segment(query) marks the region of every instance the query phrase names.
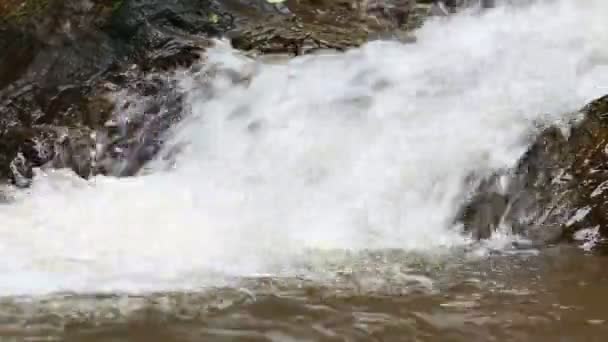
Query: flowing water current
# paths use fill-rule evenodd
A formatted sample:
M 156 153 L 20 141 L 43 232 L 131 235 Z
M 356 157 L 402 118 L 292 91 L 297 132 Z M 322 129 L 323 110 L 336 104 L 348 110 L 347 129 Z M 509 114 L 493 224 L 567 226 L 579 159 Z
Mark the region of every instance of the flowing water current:
M 100 176 L 85 181 L 66 171 L 38 171 L 31 189 L 9 193 L 14 198 L 0 208 L 0 340 L 147 341 L 259 340 L 280 341 L 320 340 L 523 341 L 605 341 L 608 337 L 608 275 L 602 271 L 605 257 L 572 247 L 514 248 L 507 227 L 488 241 L 476 244 L 452 222 L 468 190 L 466 178 L 512 167 L 541 127 L 561 123 L 566 131 L 581 105 L 608 92 L 608 1 L 599 0 L 554 0 L 522 6 L 502 6 L 484 13 L 470 11 L 450 17 L 430 20 L 417 32 L 415 45 L 379 40 L 342 54 L 324 53 L 276 63 L 257 61 L 240 54 L 221 41 L 208 51 L 204 64 L 175 73 L 185 94 L 190 113 L 171 130 L 164 152 L 137 177 L 118 179 Z

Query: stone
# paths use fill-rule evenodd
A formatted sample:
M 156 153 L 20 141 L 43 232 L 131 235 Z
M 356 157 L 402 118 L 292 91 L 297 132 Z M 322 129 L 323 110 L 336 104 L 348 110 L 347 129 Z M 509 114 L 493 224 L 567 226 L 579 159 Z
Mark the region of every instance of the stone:
M 288 15 L 265 12 L 265 16 L 259 13 L 248 21 L 236 19 L 241 24 L 228 32 L 233 47 L 258 54 L 282 54 L 299 55 L 311 53 L 317 50 L 331 49 L 341 51 L 358 46 L 370 40 L 385 37 L 409 43 L 415 39 L 405 33 L 420 26 L 424 17 L 428 16 L 430 10 L 425 7 L 417 7 L 415 1 L 405 0 L 349 0 L 335 1 L 313 0 L 285 0 L 284 4 L 290 10 Z M 241 10 L 235 12 L 237 19 Z
M 186 113 L 177 85 L 167 77 L 159 77 L 179 68 L 189 68 L 204 61 L 205 50 L 212 45 L 212 38 L 225 37 L 231 38 L 233 47 L 253 53 L 290 56 L 329 51 L 341 51 L 360 45 L 373 38 L 413 41 L 412 37 L 403 33 L 420 24 L 425 8 L 414 6 L 414 1 L 394 0 L 377 1 L 362 7 L 359 0 L 287 0 L 283 1 L 253 0 L 11 0 L 0 3 L 0 102 L 0 182 L 8 181 L 18 186 L 28 186 L 33 167 L 69 168 L 82 177 L 104 174 L 115 176 L 131 176 L 137 174 L 146 162 L 155 157 L 163 144 L 165 132 Z M 113 103 L 119 93 L 122 103 Z
M 28 186 L 33 167 L 68 167 L 84 178 L 99 173 L 116 175 L 131 175 L 136 173 L 143 161 L 153 157 L 162 141 L 161 135 L 182 113 L 181 102 L 167 80 L 150 79 L 149 74 L 189 66 L 199 60 L 204 49 L 210 46 L 210 37 L 217 37 L 230 28 L 231 20 L 213 1 L 181 0 L 164 1 L 140 0 L 94 0 L 90 1 L 68 0 L 51 0 L 38 7 L 33 6 L 34 0 L 25 0 L 3 9 L 0 24 L 0 47 L 3 51 L 0 61 L 0 140 L 4 143 L 0 147 L 0 182 L 7 180 L 19 186 Z M 148 103 L 141 113 L 134 114 L 130 130 L 111 130 L 104 125 L 111 117 L 124 115 L 106 95 L 122 90 Z M 112 157 L 106 152 L 116 145 L 121 145 L 121 153 Z M 99 149 L 98 145 L 105 143 L 112 145 Z
M 591 102 L 580 110 L 581 122 L 573 123 L 569 135 L 565 136 L 560 128 L 550 127 L 542 131 L 519 162 L 516 168 L 506 175 L 508 179 L 508 185 L 501 194 L 502 200 L 493 200 L 498 177 L 492 176 L 477 186 L 473 196 L 469 199 L 455 220 L 464 224 L 466 230 L 479 237 L 486 237 L 488 229 L 493 230 L 497 228 L 496 217 L 500 217 L 503 222 L 512 227 L 513 231 L 541 244 L 563 241 L 576 241 L 577 232 L 597 228 L 600 238 L 599 245 L 608 234 L 608 95 Z

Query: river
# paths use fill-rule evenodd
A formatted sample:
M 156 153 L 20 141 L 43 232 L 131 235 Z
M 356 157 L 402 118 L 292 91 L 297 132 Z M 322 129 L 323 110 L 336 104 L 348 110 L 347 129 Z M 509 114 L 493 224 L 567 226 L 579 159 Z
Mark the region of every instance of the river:
M 533 5 L 500 7 L 481 14 L 470 10 L 451 17 L 430 20 L 418 31 L 416 44 L 376 41 L 342 54 L 327 53 L 268 64 L 247 58 L 219 40 L 202 64 L 164 77 L 178 78 L 190 112 L 172 130 L 164 152 L 138 176 L 119 179 L 101 176 L 85 181 L 66 171 L 38 171 L 31 189 L 8 191 L 12 199 L 0 207 L 0 294 L 0 337 L 44 337 L 74 341 L 314 340 L 501 340 L 604 340 L 608 335 L 604 294 L 608 278 L 600 271 L 605 257 L 568 246 L 531 247 L 504 227 L 486 242 L 475 243 L 452 222 L 468 190 L 466 179 L 513 167 L 540 128 L 550 124 L 567 125 L 577 117 L 572 113 L 589 101 L 608 92 L 608 3 L 600 0 L 574 1 L 540 1 Z

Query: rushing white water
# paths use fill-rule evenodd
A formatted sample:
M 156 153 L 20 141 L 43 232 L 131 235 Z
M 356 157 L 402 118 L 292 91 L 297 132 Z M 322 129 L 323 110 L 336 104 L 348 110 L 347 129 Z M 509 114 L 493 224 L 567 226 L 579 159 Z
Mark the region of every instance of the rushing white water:
M 151 173 L 125 180 L 99 177 L 86 182 L 64 171 L 38 175 L 31 190 L 17 194 L 17 201 L 0 207 L 0 290 L 3 294 L 34 293 L 64 290 L 82 291 L 175 289 L 216 283 L 212 274 L 242 276 L 271 272 L 292 275 L 306 262 L 311 250 L 353 250 L 395 248 L 406 250 L 436 251 L 468 242 L 450 223 L 459 203 L 463 181 L 468 174 L 512 166 L 526 148 L 527 136 L 536 123 L 553 122 L 595 97 L 608 92 L 608 2 L 603 0 L 551 1 L 524 8 L 499 8 L 482 15 L 471 13 L 430 21 L 417 33 L 418 43 L 410 45 L 379 41 L 341 55 L 305 57 L 280 65 L 257 65 L 221 44 L 209 53 L 209 63 L 244 72 L 255 70 L 251 83 L 234 85 L 219 76 L 210 85 L 197 81 L 197 75 L 185 72 L 183 86 L 188 92 L 193 114 L 175 128 L 169 145 L 185 145 L 170 171 L 162 162 L 153 163 Z

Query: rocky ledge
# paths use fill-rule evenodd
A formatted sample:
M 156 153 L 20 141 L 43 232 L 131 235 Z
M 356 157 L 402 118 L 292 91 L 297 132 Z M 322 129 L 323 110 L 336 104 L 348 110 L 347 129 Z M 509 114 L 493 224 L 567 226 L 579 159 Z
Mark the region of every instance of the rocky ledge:
M 481 182 L 473 196 L 457 218 L 476 238 L 484 238 L 490 235 L 501 223 L 537 243 L 551 243 L 561 241 L 577 241 L 587 248 L 605 249 L 604 239 L 608 237 L 608 95 L 591 102 L 580 110 L 580 121 L 575 122 L 567 134 L 561 128 L 553 127 L 545 129 L 537 138 L 512 172 L 505 175 L 495 175 Z
M 429 10 L 428 4 L 415 5 L 415 1 L 301 0 L 272 1 L 258 0 L 7 0 L 0 3 L 0 142 L 0 183 L 8 181 L 18 186 L 29 186 L 34 167 L 70 168 L 83 178 L 98 174 L 125 176 L 136 174 L 143 164 L 157 153 L 162 143 L 164 131 L 181 118 L 183 112 L 181 96 L 167 74 L 176 68 L 187 67 L 204 57 L 204 51 L 212 44 L 211 38 L 223 36 L 230 37 L 234 46 L 253 53 L 305 54 L 321 48 L 343 49 L 361 44 L 375 35 L 404 32 L 418 25 Z M 116 102 L 116 94 L 120 94 L 120 103 Z

